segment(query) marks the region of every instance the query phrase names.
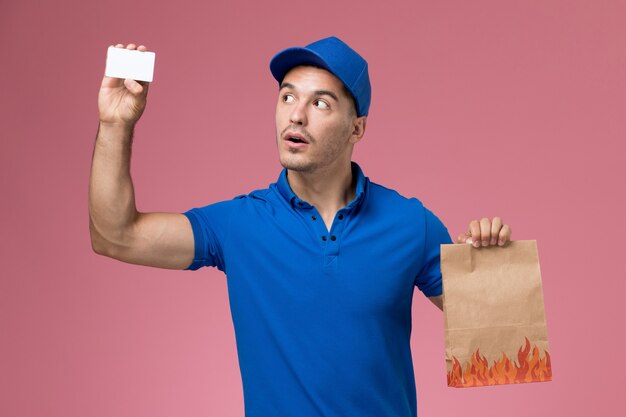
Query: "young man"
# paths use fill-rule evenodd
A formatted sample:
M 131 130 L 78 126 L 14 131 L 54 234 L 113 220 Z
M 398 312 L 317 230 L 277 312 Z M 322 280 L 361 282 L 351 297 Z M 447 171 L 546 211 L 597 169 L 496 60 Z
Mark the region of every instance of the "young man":
M 404 197 L 369 180 L 351 157 L 354 145 L 364 136 L 370 101 L 370 86 L 367 62 L 340 39 L 331 36 L 304 47 L 285 49 L 273 57 L 269 68 L 280 85 L 276 111 L 276 141 L 283 170 L 277 180 L 267 188 L 182 213 L 140 213 L 136 210 L 129 168 L 133 127 L 144 111 L 149 84 L 104 77 L 99 96 L 100 123 L 93 156 L 89 200 L 91 241 L 95 252 L 126 262 L 165 268 L 195 270 L 203 266 L 215 266 L 226 273 L 244 392 L 246 417 L 415 416 L 417 405 L 410 345 L 412 299 L 415 286 L 442 309 L 439 244 L 451 242 L 447 229 L 418 199 Z M 505 245 L 510 240 L 511 230 L 499 217 L 469 222 L 468 231 L 456 240 L 478 246 Z

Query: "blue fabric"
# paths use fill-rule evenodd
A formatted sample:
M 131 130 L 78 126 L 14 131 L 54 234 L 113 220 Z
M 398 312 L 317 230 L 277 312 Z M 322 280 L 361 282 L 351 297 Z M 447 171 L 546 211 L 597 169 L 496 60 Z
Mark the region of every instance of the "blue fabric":
M 416 417 L 416 393 L 410 345 L 412 300 L 415 285 L 427 296 L 440 295 L 442 290 L 439 260 L 440 244 L 451 243 L 448 231 L 438 218 L 415 198 L 405 198 L 395 191 L 369 181 L 354 161 L 351 168 L 357 179 L 356 197 L 349 205 L 338 211 L 329 232 L 315 207 L 297 197 L 288 185 L 286 169 L 282 171 L 277 182 L 264 189 L 183 213 L 190 219 L 195 239 L 195 259 L 188 269 L 194 270 L 204 266 L 214 266 L 225 272 L 239 358 L 247 417 L 369 417 Z
M 314 42 L 304 47 L 293 47 L 282 50 L 273 57 L 270 62 L 270 70 L 280 86 L 285 75 L 293 68 L 300 65 L 313 65 L 326 69 L 337 77 L 351 93 L 355 101 L 357 116 L 359 117 L 368 115 L 371 99 L 371 86 L 369 78 L 367 61 L 348 45 L 337 37 L 331 36 Z

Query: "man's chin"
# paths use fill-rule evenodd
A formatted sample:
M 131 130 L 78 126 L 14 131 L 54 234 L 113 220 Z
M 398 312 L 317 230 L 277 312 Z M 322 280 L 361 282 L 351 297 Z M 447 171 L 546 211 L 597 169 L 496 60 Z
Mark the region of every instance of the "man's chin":
M 311 163 L 307 161 L 299 160 L 292 158 L 285 158 L 281 157 L 280 162 L 283 167 L 289 170 L 301 172 L 310 172 L 314 170 L 315 166 Z

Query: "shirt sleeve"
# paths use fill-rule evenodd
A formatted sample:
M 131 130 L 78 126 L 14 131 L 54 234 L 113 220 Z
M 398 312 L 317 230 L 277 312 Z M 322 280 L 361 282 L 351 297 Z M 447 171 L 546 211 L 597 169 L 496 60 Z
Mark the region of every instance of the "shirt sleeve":
M 444 224 L 428 209 L 424 207 L 425 217 L 425 230 L 424 261 L 422 269 L 415 280 L 415 285 L 428 297 L 442 295 L 442 276 L 440 266 L 440 245 L 453 243 L 448 231 Z
M 237 207 L 237 200 L 231 200 L 211 204 L 198 208 L 193 208 L 183 213 L 189 220 L 192 227 L 194 239 L 194 258 L 192 262 L 185 270 L 196 270 L 205 266 L 216 267 L 221 271 L 225 271 L 226 266 L 226 262 L 223 249 L 229 234 L 230 225 L 233 214 Z

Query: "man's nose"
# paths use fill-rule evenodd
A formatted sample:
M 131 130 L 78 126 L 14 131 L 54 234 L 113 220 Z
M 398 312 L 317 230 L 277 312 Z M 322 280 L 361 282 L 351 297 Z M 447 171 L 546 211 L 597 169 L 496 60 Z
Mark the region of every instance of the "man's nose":
M 292 111 L 290 115 L 290 121 L 292 124 L 305 125 L 307 120 L 306 115 L 305 103 L 299 103 L 294 106 Z

